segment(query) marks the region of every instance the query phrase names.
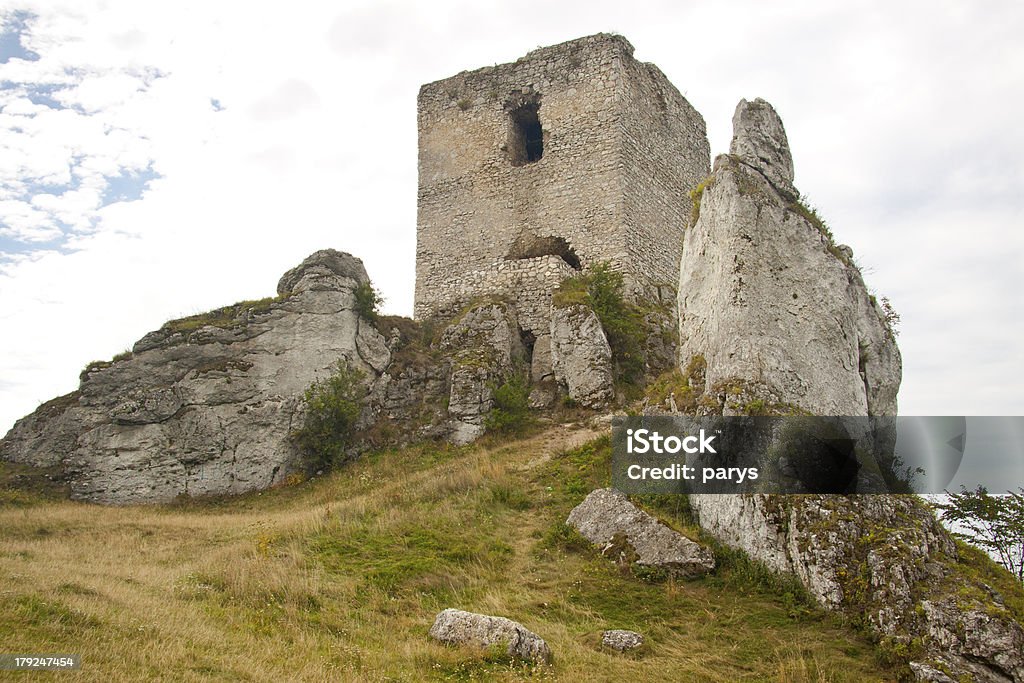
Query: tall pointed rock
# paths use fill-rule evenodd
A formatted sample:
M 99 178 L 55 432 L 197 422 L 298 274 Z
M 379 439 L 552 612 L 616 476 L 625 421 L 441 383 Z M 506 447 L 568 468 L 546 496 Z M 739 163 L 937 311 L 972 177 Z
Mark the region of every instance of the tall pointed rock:
M 736 107 L 731 154 L 719 156 L 698 200 L 699 217 L 684 237 L 678 297 L 682 366 L 705 367 L 702 409 L 727 414 L 798 409 L 820 415 L 895 415 L 902 360 L 883 310 L 868 292 L 848 247 L 835 244 L 828 228 L 800 199 L 794 184 L 792 159 L 781 120 L 769 104 L 759 99 Z M 883 649 L 906 663 L 903 674 L 921 681 L 965 680 L 1024 683 L 1024 629 L 1007 604 L 993 602 L 994 590 L 966 566 L 971 554 L 956 544 L 926 504 L 914 495 L 790 496 L 691 494 L 689 501 L 705 531 L 774 570 L 795 575 L 822 606 L 861 621 L 878 638 Z
M 685 237 L 681 261 L 678 300 L 682 366 L 698 355 L 707 361 L 705 391 L 722 396 L 727 412 L 743 410 L 743 405 L 730 404 L 727 395 L 741 385 L 748 399 L 791 404 L 811 413 L 841 415 L 894 414 L 902 367 L 899 351 L 878 302 L 870 295 L 848 247 L 836 244 L 827 226 L 799 200 L 793 181 L 793 163 L 783 125 L 771 105 L 759 99 L 740 102 L 735 113 L 731 154 L 719 156 L 698 198 L 700 215 Z

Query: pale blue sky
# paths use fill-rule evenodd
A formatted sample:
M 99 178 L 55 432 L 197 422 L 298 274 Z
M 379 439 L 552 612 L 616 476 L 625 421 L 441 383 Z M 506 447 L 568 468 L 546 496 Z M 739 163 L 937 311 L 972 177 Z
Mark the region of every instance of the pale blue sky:
M 900 403 L 903 414 L 1023 414 L 1024 400 L 1016 386 L 1024 369 L 1024 311 L 1019 290 L 1024 260 L 1024 132 L 1018 123 L 1024 92 L 1024 9 L 1016 2 L 604 2 L 462 2 L 139 3 L 122 0 L 0 1 L 0 432 L 46 399 L 75 388 L 80 367 L 123 350 L 166 319 L 273 293 L 278 276 L 317 248 L 334 247 L 362 257 L 393 313 L 411 313 L 414 272 L 416 173 L 416 95 L 419 85 L 464 70 L 515 59 L 537 47 L 601 31 L 621 32 L 634 44 L 637 58 L 656 63 L 705 117 L 714 155 L 728 150 L 733 109 L 740 98 L 765 97 L 783 116 L 795 158 L 796 184 L 825 215 L 838 239 L 852 246 L 871 289 L 890 298 L 904 318 L 899 340 L 905 364 Z

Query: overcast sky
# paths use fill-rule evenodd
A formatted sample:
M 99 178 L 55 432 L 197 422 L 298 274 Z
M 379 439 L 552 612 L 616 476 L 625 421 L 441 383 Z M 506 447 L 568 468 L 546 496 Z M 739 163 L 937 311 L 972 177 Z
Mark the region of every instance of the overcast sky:
M 1021 291 L 1024 277 L 1024 5 L 1018 2 L 568 2 L 210 2 L 25 2 L 0 0 L 0 434 L 41 402 L 76 388 L 78 372 L 89 360 L 108 359 L 166 320 L 242 300 L 274 295 L 278 276 L 318 248 L 334 247 L 361 257 L 391 312 L 411 315 L 415 261 L 416 95 L 420 84 L 478 67 L 514 60 L 534 48 L 602 31 L 622 33 L 634 44 L 637 58 L 657 64 L 707 120 L 713 155 L 728 150 L 733 109 L 740 98 L 765 97 L 780 112 L 790 136 L 798 186 L 827 218 L 838 240 L 851 245 L 873 291 L 890 297 L 903 319 L 899 341 L 905 362 L 900 404 L 902 414 L 1023 414 L 1024 328 Z

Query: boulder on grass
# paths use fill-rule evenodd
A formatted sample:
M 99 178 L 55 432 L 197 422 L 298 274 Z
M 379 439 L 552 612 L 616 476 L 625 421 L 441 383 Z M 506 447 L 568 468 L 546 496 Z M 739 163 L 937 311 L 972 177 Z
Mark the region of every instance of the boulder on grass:
M 520 624 L 507 618 L 484 615 L 450 608 L 438 614 L 429 632 L 432 638 L 449 645 L 468 645 L 485 648 L 497 645 L 504 647 L 509 657 L 527 662 L 546 663 L 551 662 L 551 651 L 544 640 Z
M 634 650 L 641 647 L 644 643 L 644 637 L 640 634 L 636 632 L 627 630 L 613 629 L 604 631 L 602 635 L 602 645 L 610 649 L 620 652 L 625 652 Z
M 693 577 L 703 575 L 714 569 L 715 561 L 711 551 L 670 528 L 634 505 L 620 492 L 610 488 L 594 491 L 570 513 L 566 522 L 592 543 L 602 546 L 602 553 L 616 552 L 615 560 L 624 559 L 632 565 L 664 571 L 668 576 Z

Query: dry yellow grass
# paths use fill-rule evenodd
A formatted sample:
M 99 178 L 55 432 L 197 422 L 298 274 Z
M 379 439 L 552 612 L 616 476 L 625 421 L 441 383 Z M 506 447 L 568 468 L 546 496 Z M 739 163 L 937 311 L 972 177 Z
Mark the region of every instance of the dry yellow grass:
M 0 497 L 0 652 L 81 653 L 84 662 L 74 681 L 196 680 L 253 681 L 583 680 L 678 681 L 854 681 L 887 679 L 892 673 L 878 665 L 868 642 L 821 616 L 761 590 L 739 591 L 722 576 L 689 583 L 644 584 L 591 551 L 569 547 L 557 540 L 564 514 L 602 477 L 595 451 L 562 452 L 595 435 L 558 427 L 523 441 L 459 449 L 422 447 L 373 456 L 319 480 L 237 499 L 154 507 L 110 508 L 67 502 L 26 501 L 22 496 Z M 426 634 L 436 612 L 449 606 L 512 617 L 547 639 L 556 657 L 552 667 L 531 668 L 432 642 Z M 601 652 L 596 645 L 601 629 L 634 627 L 647 635 L 650 645 L 642 657 L 623 657 Z M 0 671 L 0 679 L 25 680 L 25 675 Z M 31 680 L 70 675 L 34 673 Z

